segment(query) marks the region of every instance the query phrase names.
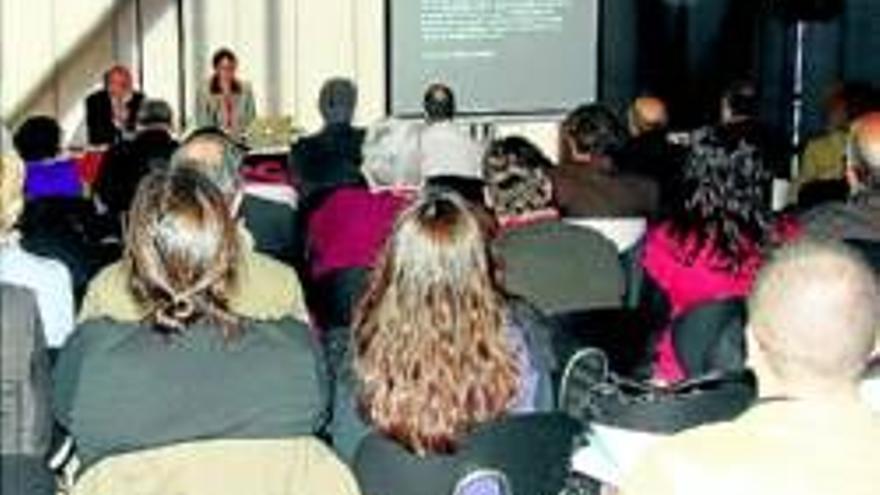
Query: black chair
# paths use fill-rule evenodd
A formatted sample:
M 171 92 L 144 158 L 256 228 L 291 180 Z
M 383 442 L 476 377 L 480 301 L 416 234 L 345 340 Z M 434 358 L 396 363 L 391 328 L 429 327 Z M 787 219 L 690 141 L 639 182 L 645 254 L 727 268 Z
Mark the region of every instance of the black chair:
M 707 302 L 692 309 L 672 322 L 671 329 L 675 348 L 680 362 L 687 376 L 699 376 L 716 371 L 738 370 L 745 367 L 746 355 L 745 337 L 746 315 L 745 301 L 741 298 L 730 298 L 722 300 Z
M 456 452 L 446 455 L 429 455 L 422 457 L 415 455 L 396 442 L 377 433 L 372 433 L 360 443 L 352 468 L 364 493 L 392 493 L 396 495 L 448 495 L 454 493 L 457 486 L 476 471 L 496 471 L 507 477 L 510 493 L 518 495 L 541 495 L 558 493 L 565 480 L 574 439 L 581 433 L 581 424 L 561 412 L 529 415 L 511 416 L 479 428 L 465 439 Z

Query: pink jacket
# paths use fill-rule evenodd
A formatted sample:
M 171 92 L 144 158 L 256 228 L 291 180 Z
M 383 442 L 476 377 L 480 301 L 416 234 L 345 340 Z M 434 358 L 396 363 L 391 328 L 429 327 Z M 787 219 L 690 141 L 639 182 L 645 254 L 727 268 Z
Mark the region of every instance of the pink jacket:
M 646 271 L 667 296 L 671 307 L 671 319 L 676 318 L 701 303 L 732 297 L 747 295 L 762 261 L 760 250 L 756 246 L 740 268 L 733 272 L 723 269 L 719 253 L 709 247 L 703 248 L 694 259 L 692 265 L 686 262 L 687 247 L 674 238 L 667 225 L 660 225 L 650 229 L 647 235 L 642 264 Z M 655 350 L 655 377 L 668 381 L 678 381 L 685 377 L 676 355 L 670 329 L 666 328 L 663 332 Z
M 361 187 L 346 187 L 333 192 L 308 219 L 308 249 L 310 272 L 315 279 L 339 269 L 357 267 L 371 267 L 384 246 L 386 240 L 391 233 L 397 216 L 410 202 L 410 196 L 393 190 L 372 191 Z

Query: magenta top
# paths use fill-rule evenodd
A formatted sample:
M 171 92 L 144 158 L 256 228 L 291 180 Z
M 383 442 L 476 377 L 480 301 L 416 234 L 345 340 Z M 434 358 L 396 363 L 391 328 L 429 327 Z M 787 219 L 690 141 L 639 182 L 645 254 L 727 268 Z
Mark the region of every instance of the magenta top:
M 308 218 L 309 260 L 311 275 L 316 279 L 338 269 L 357 267 L 371 267 L 391 233 L 398 214 L 410 203 L 410 198 L 406 195 L 390 190 L 374 192 L 362 187 L 344 187 L 332 193 Z
M 686 254 L 690 252 L 688 248 L 694 241 L 689 241 L 683 244 L 673 236 L 668 225 L 659 225 L 648 230 L 642 263 L 646 271 L 665 293 L 671 306 L 671 319 L 677 318 L 701 303 L 732 297 L 742 297 L 748 294 L 762 260 L 761 252 L 756 246 L 736 271 L 730 271 L 723 268 L 723 261 L 713 247 L 707 246 L 695 255 L 692 263 L 687 263 Z M 670 329 L 666 328 L 661 334 L 655 353 L 655 377 L 668 382 L 676 382 L 686 377 L 677 357 Z

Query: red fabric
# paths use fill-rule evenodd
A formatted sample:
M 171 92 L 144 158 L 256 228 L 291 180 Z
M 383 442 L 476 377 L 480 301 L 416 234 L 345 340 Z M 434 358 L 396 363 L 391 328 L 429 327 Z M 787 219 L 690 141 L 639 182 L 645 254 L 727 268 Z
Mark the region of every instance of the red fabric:
M 397 216 L 410 202 L 410 197 L 391 190 L 372 192 L 364 188 L 350 187 L 333 192 L 309 218 L 308 231 L 310 264 L 312 277 L 316 279 L 330 272 L 344 268 L 372 266 L 392 231 Z
M 98 179 L 104 162 L 105 152 L 99 151 L 89 151 L 75 158 L 75 162 L 77 173 L 82 183 L 88 186 L 93 186 Z
M 671 319 L 677 318 L 701 303 L 733 297 L 744 297 L 750 292 L 752 284 L 763 261 L 761 251 L 757 245 L 752 248 L 738 270 L 732 272 L 723 269 L 719 253 L 708 247 L 697 254 L 691 264 L 686 263 L 685 253 L 690 252 L 688 243 L 683 244 L 673 237 L 667 225 L 661 225 L 648 230 L 642 263 L 646 271 L 667 295 L 671 308 Z M 668 327 L 663 332 L 655 352 L 655 377 L 667 382 L 674 382 L 686 378 L 674 348 L 671 332 Z M 779 243 L 788 242 L 800 236 L 802 228 L 792 219 L 784 219 L 778 223 L 773 240 Z

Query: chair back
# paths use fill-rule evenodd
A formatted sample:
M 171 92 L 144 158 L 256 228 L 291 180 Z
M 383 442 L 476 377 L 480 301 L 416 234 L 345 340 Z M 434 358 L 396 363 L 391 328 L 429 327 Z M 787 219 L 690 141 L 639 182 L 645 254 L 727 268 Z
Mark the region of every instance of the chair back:
M 0 420 L 3 424 L 0 428 L 0 456 L 2 460 L 2 493 L 14 495 L 21 494 L 48 494 L 54 491 L 53 478 L 45 464 L 44 458 L 49 448 L 52 424 L 49 401 L 51 383 L 46 345 L 35 297 L 31 291 L 14 286 L 0 285 L 0 341 L 2 345 L 2 387 Z

